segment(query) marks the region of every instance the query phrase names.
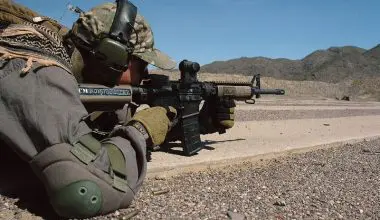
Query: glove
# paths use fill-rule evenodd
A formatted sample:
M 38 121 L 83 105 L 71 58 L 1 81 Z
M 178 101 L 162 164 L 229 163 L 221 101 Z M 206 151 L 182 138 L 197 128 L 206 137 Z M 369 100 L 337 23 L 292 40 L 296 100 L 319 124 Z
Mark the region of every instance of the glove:
M 153 107 L 141 110 L 137 112 L 127 124 L 128 125 L 136 127 L 137 129 L 141 131 L 141 124 L 148 134 L 154 147 L 162 144 L 165 140 L 167 134 L 174 125 L 173 122 L 177 116 L 177 112 L 175 108 L 171 107 L 162 107 L 156 106 L 158 107 Z
M 217 132 L 224 133 L 228 129 L 232 128 L 234 125 L 234 112 L 236 105 L 234 99 L 222 98 L 218 98 L 216 99 L 212 99 L 205 101 L 205 102 L 200 112 L 200 128 L 201 134 L 209 134 Z

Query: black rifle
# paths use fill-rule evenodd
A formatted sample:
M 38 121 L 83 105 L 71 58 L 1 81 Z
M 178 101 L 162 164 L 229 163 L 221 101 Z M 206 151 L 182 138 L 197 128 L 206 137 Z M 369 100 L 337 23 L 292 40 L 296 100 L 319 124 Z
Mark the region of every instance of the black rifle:
M 180 140 L 182 144 L 184 155 L 191 156 L 203 148 L 200 136 L 199 108 L 202 101 L 219 98 L 228 98 L 253 104 L 255 103 L 253 97 L 260 98 L 261 94 L 284 95 L 285 91 L 282 89 L 261 89 L 259 74 L 254 76 L 251 82 L 225 82 L 198 81 L 197 74 L 200 69 L 200 65 L 195 62 L 184 60 L 179 64 L 180 78 L 178 81 L 170 81 L 166 75 L 156 75 L 152 74 L 152 78 L 139 86 L 120 85 L 110 88 L 105 86 L 92 84 L 80 84 L 79 89 L 81 100 L 89 111 L 106 111 L 120 109 L 126 104 L 130 103 L 134 103 L 136 107 L 142 104 L 147 104 L 151 107 L 156 106 L 171 106 L 176 108 L 178 115 L 178 120 L 167 136 L 166 141 L 167 142 Z M 224 133 L 226 130 L 220 130 L 219 133 Z

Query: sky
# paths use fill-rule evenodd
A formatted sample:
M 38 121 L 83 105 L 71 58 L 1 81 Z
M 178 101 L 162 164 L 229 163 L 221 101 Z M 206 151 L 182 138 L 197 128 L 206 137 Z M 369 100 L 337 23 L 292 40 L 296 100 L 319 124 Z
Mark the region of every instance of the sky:
M 355 46 L 367 49 L 373 48 L 380 43 L 380 0 L 374 0 L 221 0 L 135 0 L 131 2 L 137 6 L 139 11 L 148 21 L 152 27 L 155 38 L 155 46 L 179 62 L 184 59 L 198 62 L 202 65 L 217 61 L 221 61 L 243 57 L 255 57 L 260 56 L 274 58 L 301 59 L 316 49 L 326 49 L 332 46 Z M 67 5 L 71 4 L 79 7 L 85 11 L 99 4 L 108 1 L 100 0 L 13 0 L 47 16 L 52 17 L 70 28 L 79 15 L 67 10 Z

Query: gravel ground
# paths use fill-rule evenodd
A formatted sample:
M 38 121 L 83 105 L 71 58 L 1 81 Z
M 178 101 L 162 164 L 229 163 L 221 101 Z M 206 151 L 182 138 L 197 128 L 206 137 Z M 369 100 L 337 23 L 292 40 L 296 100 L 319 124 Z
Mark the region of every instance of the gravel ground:
M 333 118 L 355 116 L 378 115 L 380 115 L 380 109 L 351 109 L 333 110 L 329 110 L 323 109 L 325 110 L 242 110 L 236 111 L 235 119 L 238 121 L 250 121 L 273 120 L 278 120 L 299 119 L 324 118 Z
M 293 154 L 266 160 L 253 162 L 246 162 L 239 165 L 191 173 L 186 173 L 179 176 L 149 179 L 144 183 L 143 187 L 131 208 L 118 211 L 107 216 L 98 217 L 93 219 L 126 219 L 138 209 L 137 215 L 132 219 L 228 219 L 227 212 L 231 211 L 230 215 L 235 215 L 234 219 L 287 219 L 380 219 L 380 139 L 339 147 L 316 150 L 305 153 Z M 56 219 L 41 193 L 40 199 L 35 199 L 31 196 L 22 198 L 15 196 L 0 196 L 0 219 L 5 219 L 6 214 L 11 219 L 42 219 L 36 215 L 49 219 Z M 40 194 L 39 190 L 28 191 L 33 195 Z M 34 215 L 26 210 L 30 210 Z

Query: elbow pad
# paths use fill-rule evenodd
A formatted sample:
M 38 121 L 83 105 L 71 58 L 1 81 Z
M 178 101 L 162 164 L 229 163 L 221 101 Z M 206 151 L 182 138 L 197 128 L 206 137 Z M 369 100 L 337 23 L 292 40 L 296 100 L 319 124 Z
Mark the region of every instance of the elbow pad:
M 140 186 L 136 184 L 145 176 L 145 170 L 138 169 L 137 160 L 139 156 L 136 154 L 131 145 L 129 145 L 129 150 L 121 149 L 126 146 L 119 147 L 111 143 L 101 143 L 91 136 L 85 135 L 75 145 L 65 144 L 59 144 L 49 147 L 34 157 L 30 163 L 33 170 L 42 181 L 49 197 L 51 204 L 58 215 L 68 218 L 87 218 L 111 212 L 121 208 L 125 208 L 129 206 Z M 121 142 L 130 144 L 128 140 L 122 138 Z

